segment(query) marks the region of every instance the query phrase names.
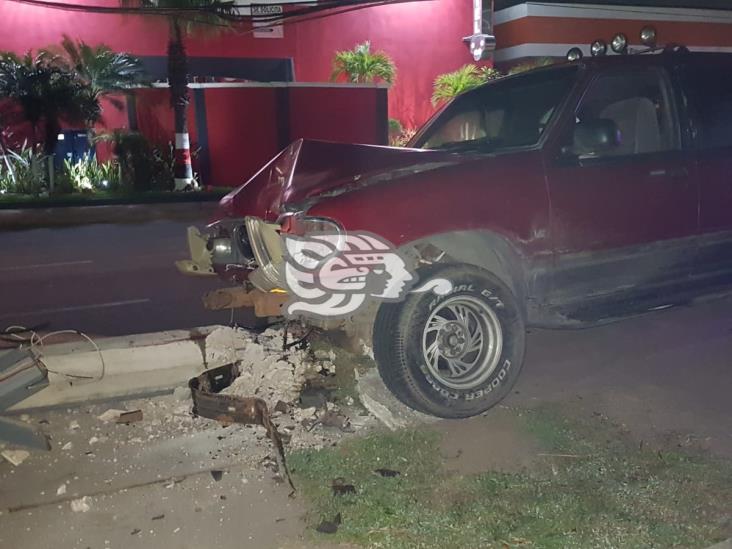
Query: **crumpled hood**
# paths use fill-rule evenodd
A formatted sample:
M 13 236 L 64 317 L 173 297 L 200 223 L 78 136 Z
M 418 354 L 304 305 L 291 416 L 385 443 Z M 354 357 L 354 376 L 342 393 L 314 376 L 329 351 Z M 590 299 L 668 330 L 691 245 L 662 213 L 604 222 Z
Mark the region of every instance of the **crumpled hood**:
M 220 202 L 222 216 L 230 217 L 256 216 L 273 222 L 282 212 L 299 210 L 327 195 L 338 194 L 372 184 L 442 167 L 457 161 L 454 155 L 443 152 L 379 146 L 336 143 L 301 139 L 293 143 L 274 158 L 247 182 L 224 197 Z

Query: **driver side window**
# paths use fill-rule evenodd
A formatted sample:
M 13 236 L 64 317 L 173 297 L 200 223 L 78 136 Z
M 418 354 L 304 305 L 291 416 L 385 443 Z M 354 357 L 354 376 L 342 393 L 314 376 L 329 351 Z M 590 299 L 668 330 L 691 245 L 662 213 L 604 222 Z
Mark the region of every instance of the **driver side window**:
M 478 139 L 483 139 L 487 137 L 486 126 L 482 111 L 476 108 L 458 113 L 449 119 L 442 127 L 426 144 L 426 148 L 434 148 L 439 147 L 447 143 L 470 141 Z
M 635 155 L 672 150 L 680 148 L 679 134 L 674 115 L 671 92 L 659 69 L 645 69 L 619 70 L 602 74 L 591 83 L 576 112 L 576 123 L 571 146 L 572 152 L 586 158 L 597 158 Z

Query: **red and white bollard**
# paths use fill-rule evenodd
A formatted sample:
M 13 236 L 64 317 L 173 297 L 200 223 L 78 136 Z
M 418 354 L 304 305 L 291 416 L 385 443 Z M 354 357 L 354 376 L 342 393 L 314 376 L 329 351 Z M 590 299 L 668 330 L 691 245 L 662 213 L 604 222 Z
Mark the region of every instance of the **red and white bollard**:
M 188 133 L 176 133 L 175 138 L 174 190 L 179 191 L 192 190 L 197 188 L 197 183 L 193 177 L 190 146 L 190 139 Z

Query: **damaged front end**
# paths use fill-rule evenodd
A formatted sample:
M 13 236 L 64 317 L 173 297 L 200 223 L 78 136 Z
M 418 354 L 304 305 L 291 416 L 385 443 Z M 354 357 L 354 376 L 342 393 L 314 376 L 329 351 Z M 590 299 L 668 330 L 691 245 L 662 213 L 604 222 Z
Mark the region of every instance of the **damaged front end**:
M 215 310 L 248 307 L 254 307 L 256 316 L 262 317 L 279 316 L 283 305 L 287 298 L 281 280 L 284 262 L 284 255 L 280 235 L 280 225 L 269 223 L 255 217 L 247 217 L 243 219 L 229 219 L 210 225 L 203 234 L 195 227 L 188 228 L 188 240 L 191 259 L 175 262 L 179 270 L 184 274 L 196 276 L 219 276 L 223 279 L 240 284 L 239 286 L 212 291 L 204 296 L 203 301 L 206 309 Z
M 225 279 L 236 281 L 246 281 L 249 273 L 256 268 L 244 221 L 235 219 L 227 219 L 210 224 L 203 233 L 196 227 L 189 227 L 187 235 L 190 259 L 176 262 L 176 266 L 181 273 L 194 276 L 219 276 Z
M 204 300 L 207 307 L 219 309 L 254 306 L 256 316 L 272 316 L 287 299 L 284 281 L 284 251 L 281 233 L 300 235 L 323 232 L 339 233 L 343 230 L 340 224 L 331 219 L 309 216 L 308 211 L 319 202 L 347 192 L 444 166 L 447 161 L 442 153 L 385 147 L 298 140 L 282 151 L 247 182 L 222 199 L 220 205 L 219 220 L 209 225 L 203 233 L 194 227 L 188 229 L 189 260 L 176 262 L 178 269 L 186 275 L 203 276 L 217 276 L 241 286 L 211 292 Z

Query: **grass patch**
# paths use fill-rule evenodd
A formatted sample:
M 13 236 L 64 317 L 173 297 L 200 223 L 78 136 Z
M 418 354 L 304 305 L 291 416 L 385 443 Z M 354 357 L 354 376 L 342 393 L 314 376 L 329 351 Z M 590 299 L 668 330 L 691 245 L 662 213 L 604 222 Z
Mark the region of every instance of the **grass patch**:
M 288 458 L 297 482 L 313 506 L 309 518 L 313 526 L 340 513 L 343 521 L 336 535 L 313 534 L 317 538 L 375 547 L 466 547 L 545 547 L 549 548 L 624 547 L 703 547 L 731 536 L 732 466 L 709 457 L 664 453 L 641 448 L 608 422 L 593 418 L 587 422 L 569 421 L 554 409 L 520 414 L 527 428 L 550 453 L 573 457 L 545 456 L 546 462 L 530 472 L 519 474 L 486 473 L 468 476 L 450 475 L 441 470 L 438 434 L 425 430 L 370 434 L 364 438 L 348 440 L 336 448 L 295 453 Z M 356 487 L 356 495 L 333 496 L 330 483 L 339 476 Z M 373 473 L 380 466 L 402 472 L 396 478 L 385 478 Z

